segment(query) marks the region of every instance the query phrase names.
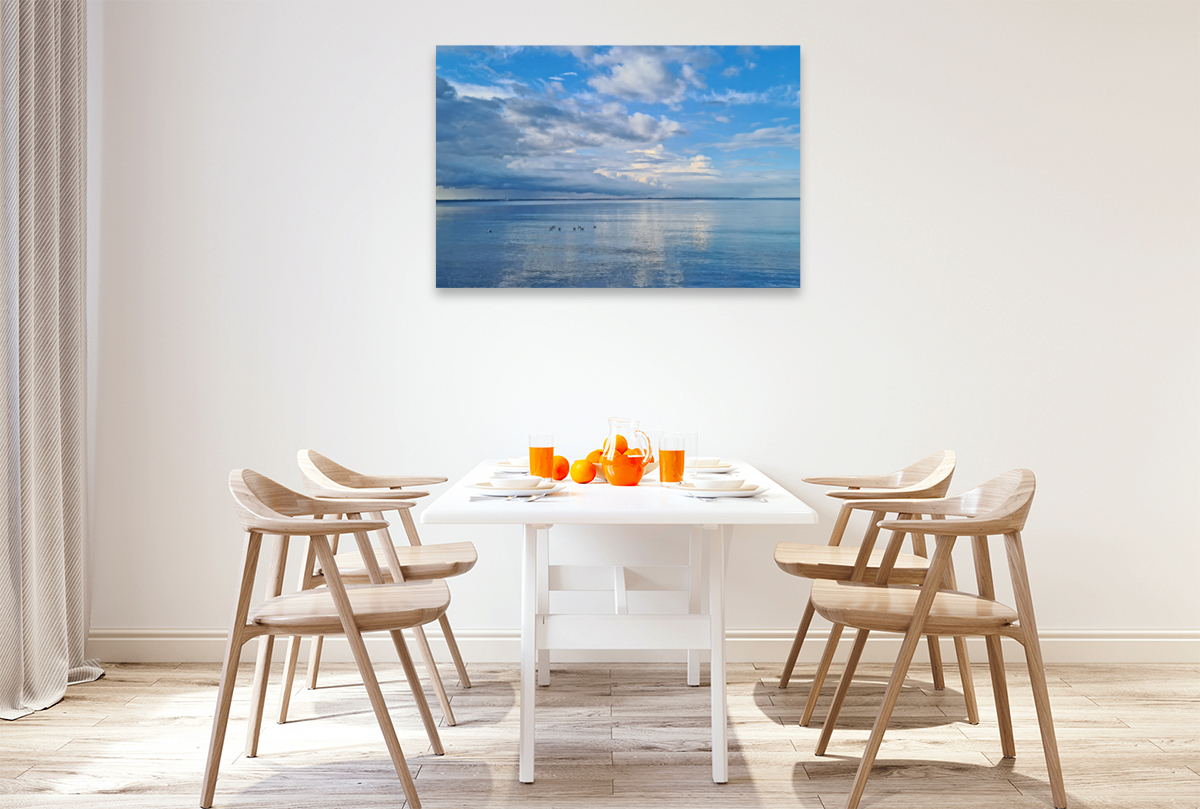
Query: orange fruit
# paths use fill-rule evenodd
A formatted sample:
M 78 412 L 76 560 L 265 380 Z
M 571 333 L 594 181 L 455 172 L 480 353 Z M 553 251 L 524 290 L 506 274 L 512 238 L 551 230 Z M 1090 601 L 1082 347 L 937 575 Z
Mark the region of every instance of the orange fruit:
M 595 479 L 596 475 L 596 466 L 592 461 L 586 459 L 575 461 L 570 468 L 570 475 L 573 481 L 577 483 L 588 483 Z
M 594 464 L 600 463 L 603 453 L 602 449 L 592 450 L 586 457 L 586 460 Z
M 563 480 L 568 475 L 570 464 L 568 460 L 563 456 L 555 455 L 552 460 L 552 476 L 554 480 Z
M 635 449 L 628 450 L 626 454 L 632 456 L 640 456 L 644 454 L 642 449 L 638 448 L 633 448 Z
M 628 449 L 628 443 L 625 437 L 619 434 L 616 437 L 615 447 L 616 445 L 616 455 L 625 454 Z M 606 453 L 608 449 L 608 439 L 605 439 L 602 452 Z

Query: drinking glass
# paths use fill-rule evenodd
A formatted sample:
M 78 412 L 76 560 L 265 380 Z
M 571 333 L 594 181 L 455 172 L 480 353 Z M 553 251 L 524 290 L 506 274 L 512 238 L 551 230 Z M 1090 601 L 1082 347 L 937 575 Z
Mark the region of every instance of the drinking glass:
M 686 433 L 667 432 L 660 435 L 658 455 L 660 483 L 675 483 L 682 482 L 686 454 Z
M 698 448 L 698 432 L 683 432 L 685 453 L 684 458 L 685 471 L 694 477 L 698 469 L 697 464 L 699 459 Z
M 552 434 L 529 434 L 529 451 L 530 475 L 546 478 L 551 478 L 553 474 L 553 458 L 554 454 Z

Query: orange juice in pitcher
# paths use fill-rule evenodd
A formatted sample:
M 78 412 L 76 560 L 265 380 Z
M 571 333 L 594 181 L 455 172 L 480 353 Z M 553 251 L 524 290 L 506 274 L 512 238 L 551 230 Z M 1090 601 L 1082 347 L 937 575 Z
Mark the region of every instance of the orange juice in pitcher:
M 613 417 L 609 419 L 609 436 L 605 444 L 601 463 L 604 475 L 610 484 L 620 486 L 635 486 L 639 484 L 646 471 L 654 466 L 656 460 L 653 453 L 653 447 L 647 435 L 638 428 L 639 422 L 633 419 Z

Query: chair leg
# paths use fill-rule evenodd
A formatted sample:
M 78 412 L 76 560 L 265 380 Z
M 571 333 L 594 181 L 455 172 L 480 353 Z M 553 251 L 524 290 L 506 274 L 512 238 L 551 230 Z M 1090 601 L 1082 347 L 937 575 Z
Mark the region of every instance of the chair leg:
M 962 690 L 964 697 L 969 724 L 976 725 L 980 723 L 977 699 L 973 683 L 973 677 L 970 664 L 969 654 L 965 637 L 955 637 L 954 642 Z
M 282 724 L 286 723 L 296 673 L 298 666 L 299 651 L 302 640 L 301 636 L 290 636 L 288 642 L 283 680 L 277 723 Z
M 316 688 L 322 649 L 323 645 L 323 636 L 317 635 L 312 638 L 310 645 L 310 651 L 306 674 L 306 688 L 311 690 Z
M 783 668 L 779 683 L 779 689 L 787 688 L 792 673 L 804 640 L 811 623 L 815 611 L 810 598 L 806 604 L 796 635 Z
M 990 635 L 985 638 L 998 721 L 1003 758 L 1012 758 L 1016 756 L 1015 738 L 1012 723 L 1000 637 L 996 635 Z
M 455 726 L 456 722 L 448 696 L 438 670 L 437 665 L 425 634 L 423 626 L 414 626 L 413 631 L 417 645 L 435 692 L 436 697 L 444 717 L 449 726 Z
M 944 666 L 942 657 L 939 637 L 931 635 L 927 636 L 934 691 L 940 691 L 945 690 Z M 914 553 L 923 558 L 928 558 L 924 534 L 913 533 L 912 538 Z M 901 519 L 911 519 L 913 515 L 906 515 Z
M 260 640 L 252 689 L 245 753 L 247 757 L 255 757 L 262 723 L 267 684 L 269 678 L 274 642 L 274 635 L 267 635 Z M 273 546 L 269 565 L 270 577 L 266 593 L 266 598 L 274 598 L 282 593 L 284 575 L 290 538 L 283 535 Z
M 471 688 L 471 682 L 466 667 L 455 638 L 448 618 L 444 614 L 438 619 L 460 680 L 460 688 Z
M 203 777 L 200 805 L 203 809 L 209 809 L 213 802 L 218 771 L 229 718 L 241 649 L 246 640 L 246 622 L 261 543 L 261 534 L 250 532 L 238 603 L 235 609 L 227 642 L 205 769 Z
M 390 634 L 415 701 L 433 751 L 437 755 L 444 755 L 444 751 L 436 725 L 421 685 L 419 677 L 401 630 L 391 630 Z
M 347 635 L 357 666 L 382 733 L 395 769 L 400 779 L 408 805 L 414 809 L 420 809 L 420 801 L 400 745 L 377 679 L 361 635 L 356 628 L 348 628 Z M 398 635 L 400 630 L 395 630 L 394 634 Z M 424 701 L 422 696 L 417 702 Z M 410 658 L 408 667 L 412 667 Z
M 895 663 L 891 679 L 858 769 L 853 786 L 846 803 L 846 809 L 856 809 L 860 800 L 911 663 L 925 626 L 951 555 L 955 538 L 938 535 L 937 546 L 913 611 L 911 620 Z
M 815 751 L 816 755 L 824 755 L 833 731 L 836 725 L 836 721 L 846 697 L 856 669 L 869 636 L 869 630 L 860 629 L 857 633 L 849 658 L 835 693 L 833 702 L 825 718 L 819 740 Z
M 908 669 L 920 639 L 920 626 L 910 627 L 897 660 L 882 704 L 860 763 L 851 792 L 846 803 L 846 809 L 856 809 L 861 798 L 895 706 L 907 675 Z M 920 624 L 924 624 L 924 616 L 921 617 Z
M 1031 683 L 1055 809 L 1065 809 L 1067 802 L 1042 657 L 1020 534 L 1015 532 L 1005 536 L 1012 585 Z
M 926 637 L 928 646 L 933 682 L 933 686 L 936 691 L 940 691 L 945 690 L 945 681 L 943 667 L 943 663 L 940 646 L 940 639 L 936 636 L 931 635 Z
M 977 699 L 974 688 L 967 645 L 965 637 L 955 637 L 954 642 L 960 678 L 969 724 L 979 724 L 979 715 Z M 948 564 L 944 579 L 946 589 L 957 590 L 956 575 L 952 558 Z
M 274 641 L 274 637 L 270 635 L 260 637 L 252 689 L 244 755 L 249 758 L 256 757 L 261 728 Z
M 218 692 L 217 701 L 205 770 L 203 778 L 200 805 L 203 809 L 209 809 L 213 804 L 217 777 L 231 706 L 241 648 L 241 644 L 231 635 L 222 669 Z
M 824 682 L 832 663 L 843 628 L 840 624 L 834 624 L 831 629 L 829 638 L 813 680 L 800 723 L 801 726 L 808 726 L 814 712 Z
M 326 537 L 318 535 L 311 540 L 322 567 L 327 573 L 327 583 L 358 669 L 410 808 L 419 809 L 420 801 L 400 745 L 362 636 L 354 619 L 353 610 Z M 390 631 L 411 684 L 415 679 L 415 670 L 399 629 Z M 414 694 L 419 708 L 424 706 L 423 719 L 428 716 L 427 731 L 432 718 L 418 683 Z

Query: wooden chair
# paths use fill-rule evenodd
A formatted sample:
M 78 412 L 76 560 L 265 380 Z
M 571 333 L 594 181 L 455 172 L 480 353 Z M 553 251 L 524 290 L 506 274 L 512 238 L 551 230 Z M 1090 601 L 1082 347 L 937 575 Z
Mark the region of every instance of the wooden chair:
M 871 630 L 905 633 L 886 693 L 845 807 L 856 809 L 922 634 L 950 634 L 985 637 L 1004 758 L 1016 757 L 1000 638 L 1011 637 L 1024 646 L 1055 808 L 1066 809 L 1066 799 L 1021 536 L 1035 490 L 1035 478 L 1029 470 L 1014 470 L 956 497 L 919 501 L 881 500 L 866 504 L 874 510 L 933 516 L 938 522 L 915 519 L 882 521 L 881 526 L 894 532 L 881 560 L 875 583 L 822 581 L 814 583 L 811 598 L 817 613 L 830 620 L 859 630 L 815 753 L 823 756 L 867 638 Z M 927 531 L 936 524 L 936 549 L 921 586 L 893 583 L 890 578 L 905 533 Z M 940 589 L 956 538 L 971 536 L 979 595 Z M 1003 534 L 1016 606 L 1015 610 L 996 602 L 987 539 Z
M 882 512 L 873 513 L 862 543 L 857 547 L 845 547 L 840 544 L 854 509 L 866 508 L 861 502 L 886 496 L 894 500 L 937 497 L 946 495 L 956 464 L 956 455 L 951 449 L 933 453 L 905 468 L 885 475 L 805 478 L 805 482 L 820 485 L 846 487 L 826 494 L 843 501 L 828 546 L 793 543 L 778 543 L 774 557 L 777 565 L 789 574 L 816 580 L 859 581 L 876 578 L 882 554 L 868 549 L 865 556 L 859 552 L 865 547 L 872 547 L 878 532 L 878 524 L 887 514 Z M 913 534 L 914 554 L 899 554 L 894 566 L 893 582 L 920 584 L 928 567 L 927 550 L 923 535 Z M 842 626 L 834 624 L 812 684 L 800 723 L 806 727 L 810 722 L 840 639 Z M 979 720 L 967 649 L 963 639 L 956 638 L 955 647 L 969 723 L 976 724 Z M 786 688 L 814 614 L 811 598 L 807 602 L 798 630 L 781 675 L 779 687 Z M 945 687 L 939 639 L 931 636 L 928 644 L 935 689 L 941 690 Z M 952 565 L 947 574 L 949 587 L 955 585 Z
M 227 643 L 202 788 L 200 807 L 212 807 L 241 649 L 251 639 L 263 637 L 252 694 L 246 756 L 255 757 L 262 715 L 270 651 L 274 635 L 345 633 L 409 806 L 421 806 L 362 637 L 363 632 L 389 630 L 410 683 L 417 682 L 415 668 L 399 630 L 434 621 L 445 612 L 451 597 L 444 582 L 433 581 L 412 585 L 368 585 L 347 589 L 335 565 L 328 536 L 353 533 L 366 566 L 379 570 L 366 533 L 387 525 L 377 520 L 324 520 L 323 516 L 372 511 L 390 504 L 388 500 L 320 500 L 304 496 L 248 469 L 230 473 L 230 485 L 240 522 L 249 535 L 238 599 Z M 288 543 L 291 536 L 308 536 L 316 556 L 329 572 L 325 589 L 281 595 Z M 272 535 L 268 599 L 254 607 L 250 605 L 264 535 Z M 436 728 L 419 684 L 413 691 L 428 732 L 432 728 L 436 740 Z M 435 752 L 441 753 L 440 743 L 434 743 Z
M 394 545 L 385 523 L 379 534 L 387 566 L 381 570 L 383 582 L 408 582 L 446 579 L 465 573 L 473 568 L 477 560 L 476 548 L 469 542 L 447 543 L 430 546 L 422 546 L 409 510 L 412 503 L 404 501 L 429 494 L 402 487 L 431 485 L 445 482 L 447 478 L 436 476 L 374 476 L 357 473 L 312 450 L 300 450 L 298 460 L 308 495 L 324 498 L 371 498 L 390 501 L 394 504 L 371 515 L 373 519 L 383 520 L 382 510 L 396 510 L 403 525 L 409 545 Z M 453 726 L 456 722 L 451 705 L 423 628 L 416 626 L 413 633 L 447 724 Z M 286 722 L 299 653 L 300 637 L 289 639 L 279 713 L 279 723 Z M 353 584 L 370 581 L 370 574 L 358 552 L 338 553 L 335 539 L 335 558 L 343 581 Z M 463 688 L 471 688 L 470 680 L 447 616 L 443 615 L 438 619 Z M 324 568 L 309 552 L 298 588 L 303 591 L 325 584 Z M 321 653 L 322 637 L 313 636 L 309 657 L 307 687 L 315 689 Z

